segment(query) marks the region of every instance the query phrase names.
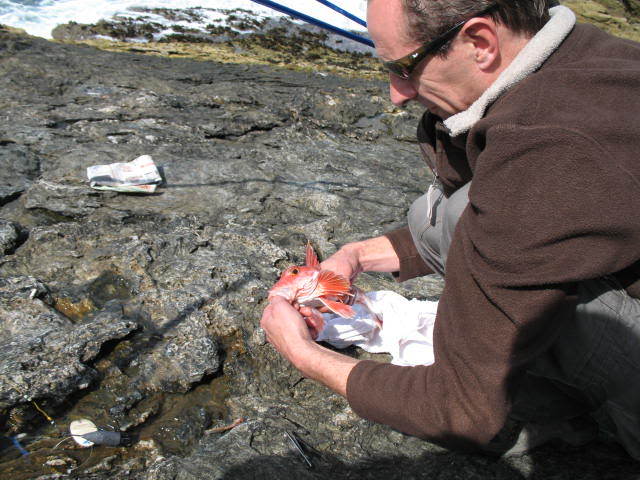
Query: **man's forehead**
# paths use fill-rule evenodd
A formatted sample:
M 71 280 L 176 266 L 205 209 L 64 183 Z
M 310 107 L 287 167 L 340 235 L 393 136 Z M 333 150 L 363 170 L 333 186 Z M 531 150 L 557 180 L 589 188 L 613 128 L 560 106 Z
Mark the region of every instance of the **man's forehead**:
M 398 51 L 409 51 L 416 47 L 408 34 L 408 22 L 403 5 L 402 0 L 368 0 L 367 23 L 370 34 L 376 46 L 379 56 L 389 59 L 398 57 Z

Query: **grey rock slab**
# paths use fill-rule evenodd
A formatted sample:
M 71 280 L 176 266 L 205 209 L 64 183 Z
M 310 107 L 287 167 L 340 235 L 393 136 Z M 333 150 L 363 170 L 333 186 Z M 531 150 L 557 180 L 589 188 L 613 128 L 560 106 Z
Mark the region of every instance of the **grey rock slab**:
M 0 342 L 0 349 L 3 353 L 0 362 L 0 409 L 39 398 L 49 398 L 58 403 L 75 391 L 87 388 L 97 376 L 90 363 L 98 354 L 106 342 L 124 337 L 137 328 L 135 323 L 124 319 L 116 312 L 105 311 L 83 324 L 74 324 L 46 305 L 37 297 L 43 290 L 42 285 L 32 279 L 12 279 L 4 280 L 0 294 L 0 317 L 5 334 Z
M 0 180 L 0 205 L 1 205 L 13 199 L 24 191 L 38 175 L 40 166 L 40 160 L 37 155 L 24 145 L 20 145 L 10 140 L 4 140 L 0 137 Z
M 46 285 L 33 277 L 26 276 L 0 277 L 0 308 L 2 312 L 0 319 L 3 333 L 9 337 L 42 329 L 70 328 L 72 324 L 68 319 L 60 315 L 49 306 L 51 302 L 49 290 Z
M 0 257 L 2 254 L 6 254 L 14 250 L 18 245 L 20 237 L 20 233 L 17 227 L 13 222 L 9 222 L 2 219 L 0 219 Z
M 139 357 L 133 360 L 131 365 L 139 367 L 139 374 L 133 381 L 151 391 L 186 392 L 195 383 L 200 381 L 203 377 L 216 373 L 220 367 L 220 353 L 217 343 L 207 330 L 209 319 L 199 308 L 209 297 L 204 287 L 199 296 L 195 285 L 188 285 L 189 293 L 178 291 L 158 291 L 143 297 L 148 313 L 153 311 L 157 308 L 165 314 L 156 319 L 152 313 L 148 321 L 156 323 L 154 330 L 158 340 Z M 161 302 L 164 306 L 155 307 L 154 302 Z M 168 317 L 165 315 L 175 309 L 175 314 Z M 189 298 L 189 303 L 181 304 Z
M 101 205 L 100 199 L 97 193 L 86 186 L 80 185 L 71 185 L 67 183 L 54 182 L 41 179 L 34 183 L 26 193 L 25 206 L 28 209 L 39 209 L 46 210 L 65 217 L 71 217 L 84 216 L 89 214 Z

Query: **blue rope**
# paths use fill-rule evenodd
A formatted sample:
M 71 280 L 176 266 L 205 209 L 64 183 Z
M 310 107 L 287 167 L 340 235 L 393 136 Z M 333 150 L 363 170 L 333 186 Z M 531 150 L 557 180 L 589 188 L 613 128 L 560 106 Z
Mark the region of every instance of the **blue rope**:
M 339 28 L 284 6 L 269 0 L 251 0 L 254 2 L 268 7 L 286 14 L 293 17 L 298 18 L 306 22 L 358 42 L 374 48 L 374 45 L 372 41 L 364 37 Z
M 12 436 L 10 438 L 15 448 L 20 452 L 22 456 L 29 456 L 29 452 L 21 445 L 17 437 L 18 436 Z
M 366 28 L 368 24 L 363 20 L 348 12 L 341 8 L 326 0 L 315 0 L 318 2 L 330 8 L 346 17 L 355 22 L 361 25 Z

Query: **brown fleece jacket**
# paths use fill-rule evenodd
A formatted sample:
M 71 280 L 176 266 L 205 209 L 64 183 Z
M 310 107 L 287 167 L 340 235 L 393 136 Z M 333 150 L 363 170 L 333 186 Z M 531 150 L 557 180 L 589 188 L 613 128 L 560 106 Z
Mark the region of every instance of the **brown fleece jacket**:
M 404 432 L 454 447 L 486 445 L 502 428 L 510 411 L 510 396 L 520 373 L 553 343 L 560 327 L 572 316 L 575 305 L 573 293 L 578 282 L 619 272 L 640 260 L 640 44 L 612 37 L 591 26 L 578 24 L 540 69 L 511 88 L 490 106 L 484 117 L 471 128 L 461 150 L 448 138 L 433 116 L 426 113 L 418 132 L 427 161 L 434 163 L 448 195 L 472 179 L 468 205 L 457 226 L 446 265 L 446 281 L 435 324 L 435 365 L 403 367 L 369 361 L 359 362 L 348 377 L 347 395 L 352 408 L 360 415 Z M 388 235 L 401 259 L 400 280 L 426 273 L 406 228 Z

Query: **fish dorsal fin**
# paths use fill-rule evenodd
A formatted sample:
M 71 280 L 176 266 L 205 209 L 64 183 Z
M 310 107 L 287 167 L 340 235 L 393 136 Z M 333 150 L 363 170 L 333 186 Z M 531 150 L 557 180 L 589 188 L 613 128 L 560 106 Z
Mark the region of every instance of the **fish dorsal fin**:
M 319 262 L 316 254 L 313 248 L 310 243 L 311 242 L 308 242 L 306 248 L 306 260 L 305 265 L 308 267 L 317 267 L 319 266 Z
M 355 312 L 352 307 L 346 304 L 340 302 L 328 300 L 327 299 L 319 298 L 322 303 L 334 313 L 344 318 L 352 318 L 355 316 Z
M 329 270 L 321 270 L 318 276 L 317 285 L 319 295 L 350 295 L 350 290 L 351 286 L 349 281 L 343 276 L 335 273 Z

